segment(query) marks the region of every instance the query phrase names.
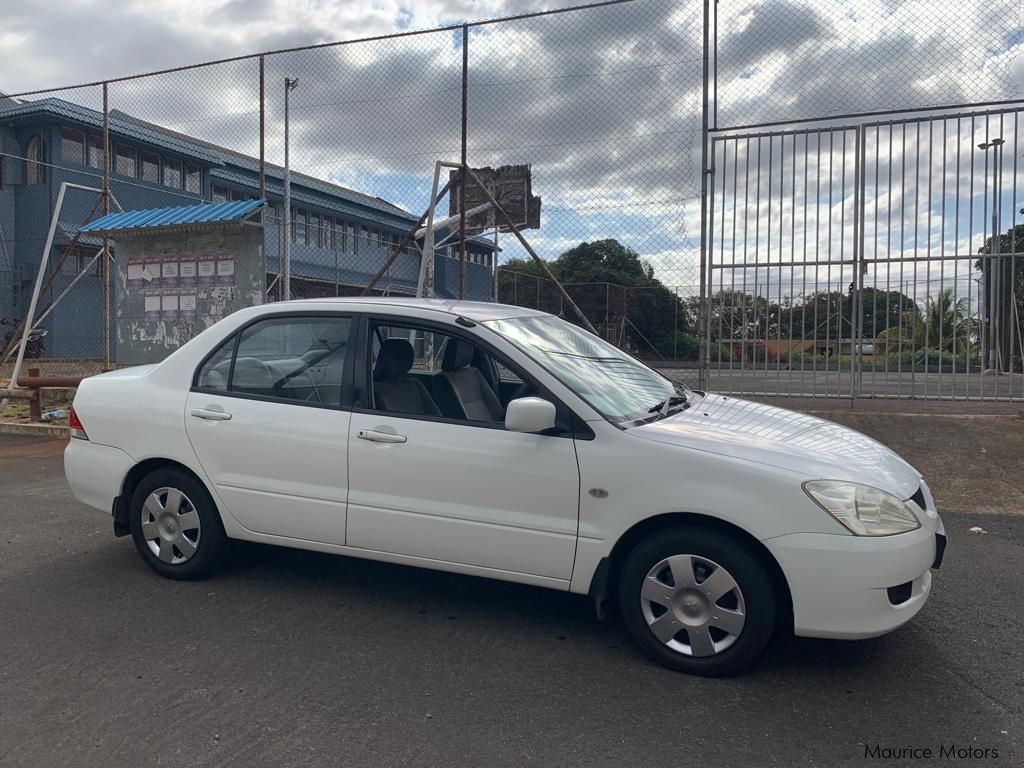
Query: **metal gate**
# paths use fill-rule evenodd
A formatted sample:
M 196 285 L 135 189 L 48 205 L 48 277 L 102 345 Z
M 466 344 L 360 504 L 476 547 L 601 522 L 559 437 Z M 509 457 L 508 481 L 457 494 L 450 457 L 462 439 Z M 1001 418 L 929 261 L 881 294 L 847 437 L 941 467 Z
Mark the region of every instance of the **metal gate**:
M 1024 331 L 1024 193 L 1019 182 L 1021 104 L 996 110 L 971 107 L 938 113 L 748 132 L 741 129 L 713 132 L 710 144 L 704 331 L 706 386 L 714 391 L 769 396 L 1024 400 L 1021 354 Z

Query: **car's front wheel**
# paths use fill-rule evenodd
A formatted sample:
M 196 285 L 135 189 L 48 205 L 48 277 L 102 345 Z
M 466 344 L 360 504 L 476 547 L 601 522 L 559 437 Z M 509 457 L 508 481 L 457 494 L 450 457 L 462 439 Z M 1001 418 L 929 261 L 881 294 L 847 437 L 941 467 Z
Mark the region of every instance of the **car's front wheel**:
M 219 514 L 209 493 L 194 477 L 178 469 L 167 468 L 154 471 L 141 480 L 133 493 L 130 508 L 130 529 L 135 546 L 145 561 L 161 575 L 176 579 L 193 579 L 207 576 L 221 560 L 226 538 Z
M 757 554 L 743 541 L 718 530 L 692 525 L 659 530 L 640 541 L 624 559 L 618 578 L 619 608 L 628 629 L 646 654 L 668 668 L 693 674 L 713 676 L 732 674 L 750 665 L 763 652 L 774 630 L 778 599 L 771 574 Z

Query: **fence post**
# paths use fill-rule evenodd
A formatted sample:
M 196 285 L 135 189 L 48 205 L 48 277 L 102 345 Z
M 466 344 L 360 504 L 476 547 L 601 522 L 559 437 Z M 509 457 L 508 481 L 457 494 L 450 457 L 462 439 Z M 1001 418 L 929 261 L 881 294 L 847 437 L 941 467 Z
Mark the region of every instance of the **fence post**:
M 259 59 L 259 194 L 260 198 L 266 198 L 265 169 L 265 56 L 260 54 Z
M 103 317 L 103 364 L 106 369 L 110 369 L 110 279 L 109 264 L 110 258 L 109 237 L 104 233 L 102 242 L 101 269 Z M 103 112 L 103 148 L 102 212 L 105 217 L 109 212 L 110 184 L 110 147 L 109 122 L 108 83 L 104 82 L 102 88 Z
M 42 421 L 41 399 L 41 389 L 38 387 L 32 387 L 31 397 L 29 401 L 30 413 L 30 421 L 34 423 L 38 423 Z M 40 376 L 40 368 L 28 368 L 28 377 L 35 378 Z
M 461 181 L 459 193 L 459 282 L 458 295 L 459 299 L 465 299 L 466 241 L 466 186 L 468 182 L 467 163 L 468 92 L 468 24 L 464 23 L 462 29 L 462 52 L 463 56 L 462 67 L 461 102 Z
M 707 249 L 708 209 L 708 184 L 710 175 L 708 146 L 709 134 L 709 61 L 710 0 L 704 0 L 703 8 L 702 107 L 701 215 L 700 252 L 700 307 L 698 315 L 698 343 L 699 353 L 698 386 L 703 389 L 707 389 L 708 369 L 708 338 L 710 331 L 708 324 L 707 262 L 709 254 Z

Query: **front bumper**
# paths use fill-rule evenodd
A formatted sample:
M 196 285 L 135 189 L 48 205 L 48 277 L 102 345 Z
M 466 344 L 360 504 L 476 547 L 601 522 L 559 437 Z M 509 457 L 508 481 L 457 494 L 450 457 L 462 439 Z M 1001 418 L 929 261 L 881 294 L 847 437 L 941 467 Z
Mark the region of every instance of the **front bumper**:
M 929 569 L 941 562 L 940 534 L 944 549 L 944 533 L 940 521 L 937 529 L 928 525 L 904 534 L 884 537 L 863 537 L 833 534 L 801 533 L 770 539 L 763 542 L 779 563 L 787 579 L 792 597 L 795 633 L 800 636 L 846 639 L 860 639 L 886 634 L 907 622 L 919 612 L 930 594 L 932 577 Z M 891 600 L 889 589 L 901 585 L 910 595 L 896 605 Z

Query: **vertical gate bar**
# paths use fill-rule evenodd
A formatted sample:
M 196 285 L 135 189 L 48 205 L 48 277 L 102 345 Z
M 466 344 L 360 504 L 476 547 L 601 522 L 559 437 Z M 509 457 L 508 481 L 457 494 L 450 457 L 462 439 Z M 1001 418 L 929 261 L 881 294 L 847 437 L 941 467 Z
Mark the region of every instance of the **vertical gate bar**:
M 904 281 L 905 269 L 904 252 L 905 248 L 906 174 L 906 122 L 902 122 L 901 151 L 900 208 L 899 267 L 899 287 L 902 301 L 904 296 L 911 299 L 911 323 L 915 322 L 917 309 L 915 298 L 906 296 Z M 897 382 L 897 398 L 902 399 L 903 336 L 905 323 L 901 322 L 899 326 L 898 337 Z
M 996 364 L 997 374 L 1003 372 L 1005 365 L 1003 354 L 1003 264 L 1001 241 L 1002 189 L 1003 144 L 993 148 L 994 178 L 993 203 L 993 251 L 996 255 L 993 261 L 995 276 L 994 304 Z M 1001 140 L 1004 130 L 1004 112 L 999 112 L 999 137 Z M 994 388 L 993 395 L 998 399 L 999 391 L 999 380 L 993 379 Z
M 792 355 L 794 346 L 793 329 L 793 317 L 795 310 L 795 274 L 793 262 L 797 260 L 795 256 L 796 189 L 797 184 L 796 167 L 796 153 L 797 136 L 794 132 L 792 137 L 791 190 L 791 219 L 790 242 L 790 273 L 788 346 L 787 361 L 788 377 L 786 393 L 788 397 L 793 395 L 792 367 Z M 802 256 L 799 260 L 804 261 L 806 257 Z
M 719 279 L 719 291 L 720 303 L 724 303 L 726 263 L 725 258 L 726 222 L 726 186 L 728 174 L 728 151 L 729 141 L 721 142 L 722 150 L 721 175 L 722 179 L 721 219 Z M 724 307 L 719 307 L 719 321 L 717 350 L 716 377 L 720 382 L 722 377 L 722 348 L 721 343 L 723 332 Z M 730 392 L 732 386 L 730 364 Z M 733 206 L 735 211 L 735 198 L 733 198 Z M 735 249 L 733 244 L 733 262 Z M 735 138 L 732 143 L 736 144 Z
M 892 208 L 893 186 L 893 159 L 894 125 L 890 123 L 888 134 L 887 193 L 886 256 L 886 319 L 887 327 L 890 314 L 889 304 L 891 295 L 892 261 Z M 884 365 L 883 385 L 885 389 L 884 394 L 888 396 L 889 386 L 889 358 L 892 339 L 889 333 L 886 338 L 886 359 Z M 900 297 L 898 307 L 896 333 L 898 341 L 903 319 L 904 308 L 902 298 Z
M 808 251 L 807 247 L 809 204 L 808 193 L 808 170 L 810 154 L 809 146 L 811 134 L 808 132 L 804 134 L 804 153 L 803 196 L 804 201 L 803 208 L 803 225 L 802 238 L 803 242 L 802 257 L 804 264 L 801 268 L 802 274 L 801 305 L 801 314 L 800 333 L 802 342 L 806 342 L 807 288 L 807 273 Z M 800 396 L 805 394 L 805 377 L 806 361 L 803 357 L 806 353 L 806 343 L 801 343 L 800 386 Z M 816 352 L 812 345 L 812 355 Z
M 931 247 L 932 243 L 931 232 L 932 186 L 932 172 L 934 141 L 934 118 L 928 118 L 928 166 L 926 232 L 926 254 L 930 260 L 926 262 L 925 273 L 926 307 L 931 294 Z M 924 342 L 924 350 L 925 398 L 929 397 L 930 384 L 929 369 L 929 337 L 930 329 L 926 316 Z M 938 376 L 941 383 L 941 350 L 939 356 L 940 362 Z
M 1013 375 L 1015 371 L 1015 351 L 1024 351 L 1018 349 L 1021 331 L 1020 304 L 1020 298 L 1017 294 L 1016 267 L 1018 258 L 1017 235 L 1017 223 L 1018 207 L 1015 200 L 1011 200 L 1010 253 L 1010 296 L 1011 304 L 1009 317 L 1012 329 L 1010 333 L 1010 364 L 1009 371 L 1011 375 L 1009 397 L 1013 400 Z M 1014 112 L 1014 136 L 1012 144 L 1013 150 L 1012 182 L 1011 189 L 1015 191 L 1019 189 L 1018 184 L 1018 168 L 1019 110 Z M 1024 379 L 1021 386 L 1024 388 Z
M 746 330 L 748 326 L 746 319 L 746 254 L 750 240 L 751 198 L 751 139 L 749 135 L 746 139 L 745 155 L 743 175 L 743 264 L 742 269 L 743 291 L 739 294 L 740 308 L 739 345 L 739 374 L 745 382 L 746 376 Z M 733 287 L 735 287 L 736 278 L 733 272 Z
M 819 308 L 820 301 L 819 290 L 821 246 L 820 236 L 821 222 L 820 212 L 821 194 L 821 144 L 823 131 L 818 131 L 816 145 L 816 187 L 815 210 L 815 232 L 814 301 L 813 319 L 814 323 L 812 334 L 814 349 L 812 383 L 812 397 L 817 397 L 817 343 Z
M 785 210 L 785 135 L 778 136 L 778 272 L 775 279 L 778 286 L 778 298 L 775 322 L 775 395 L 782 394 L 782 371 L 780 362 L 782 346 L 782 233 Z
M 103 368 L 109 368 L 111 363 L 110 350 L 110 275 L 109 264 L 110 260 L 109 237 L 104 233 L 102 243 L 101 268 L 100 272 L 102 284 L 102 303 L 103 319 L 102 323 L 103 343 Z M 102 210 L 104 216 L 109 213 L 110 187 L 110 149 L 108 83 L 104 82 L 102 88 L 103 110 L 103 148 Z
M 825 309 L 826 319 L 826 354 L 825 377 L 825 393 L 828 397 L 830 380 L 830 372 L 828 355 L 831 350 L 831 310 L 832 246 L 832 223 L 834 164 L 834 130 L 830 134 L 828 187 L 829 195 L 828 211 L 827 244 L 826 249 L 827 263 L 826 305 Z M 842 133 L 845 137 L 845 129 Z
M 708 166 L 709 112 L 709 0 L 704 0 L 703 7 L 702 94 L 702 133 L 701 193 L 700 278 L 700 294 L 698 324 L 698 338 L 704 340 L 704 344 L 698 343 L 699 368 L 698 385 L 703 389 L 707 389 L 707 357 L 708 349 L 707 340 L 710 335 L 706 298 L 710 292 L 707 285 L 708 273 L 707 231 L 708 227 L 708 177 L 710 170 Z
M 945 289 L 945 265 L 946 201 L 947 129 L 948 119 L 944 117 L 942 121 L 942 149 L 941 172 L 942 176 L 940 198 L 941 202 L 940 231 L 939 243 L 940 255 L 939 269 L 940 273 L 939 282 L 940 297 Z M 943 394 L 944 370 L 941 365 L 942 355 L 945 341 L 943 323 L 945 312 L 940 314 L 938 346 L 940 362 L 938 396 L 941 400 Z M 950 295 L 954 311 L 956 304 L 956 290 L 955 285 Z M 953 364 L 955 367 L 956 352 L 955 345 L 953 345 Z
M 983 306 L 983 322 L 982 367 L 983 371 L 991 366 L 991 324 L 992 313 L 991 300 L 991 258 L 981 258 L 983 283 L 979 286 L 979 301 Z M 982 188 L 983 192 L 981 239 L 982 247 L 985 245 L 988 214 L 988 164 L 989 154 L 985 150 L 984 155 Z M 985 143 L 989 143 L 989 117 L 985 115 Z M 981 375 L 979 387 L 981 400 L 985 397 L 984 375 Z
M 766 272 L 765 288 L 766 292 L 764 319 L 765 323 L 764 344 L 764 365 L 763 380 L 764 396 L 768 395 L 768 389 L 770 346 L 770 328 L 771 278 L 772 214 L 773 190 L 774 137 L 769 133 L 768 164 L 766 227 L 765 256 Z M 758 258 L 758 264 L 762 260 Z
M 915 125 L 916 130 L 914 168 L 914 200 L 913 219 L 914 227 L 913 296 L 916 302 L 918 287 L 918 263 L 919 239 L 919 202 L 920 180 L 920 156 L 921 124 L 918 120 Z M 917 394 L 916 385 L 916 333 L 911 335 L 912 354 L 911 361 L 911 396 L 915 398 Z
M 733 178 L 731 194 L 733 203 L 731 263 L 730 272 L 730 294 L 733 298 L 733 305 L 730 311 L 729 326 L 729 338 L 733 339 L 736 332 L 736 309 L 735 305 L 736 285 L 737 241 L 738 177 L 739 153 L 739 138 L 734 140 Z M 729 345 L 729 389 L 733 392 L 734 358 L 732 351 L 732 344 Z M 718 342 L 721 346 L 721 331 Z M 722 352 L 720 347 L 719 356 L 721 358 Z
M 871 336 L 873 345 L 871 381 L 873 385 L 876 380 L 877 368 L 877 357 L 880 345 L 876 342 L 879 334 L 877 317 L 878 303 L 878 275 L 879 255 L 878 230 L 880 189 L 879 182 L 880 149 L 882 134 L 881 126 L 875 126 L 875 135 L 874 181 L 873 188 L 874 202 L 873 225 L 873 236 L 872 315 L 872 321 Z M 886 298 L 886 328 L 888 328 L 888 292 Z M 863 390 L 863 370 L 861 376 L 861 386 Z
M 853 340 L 851 363 L 851 382 L 850 386 L 851 400 L 856 399 L 859 395 L 858 381 L 861 362 L 862 347 L 861 328 L 861 310 L 863 274 L 862 270 L 864 241 L 863 223 L 862 219 L 865 205 L 864 186 L 866 171 L 866 127 L 858 126 L 856 130 L 855 174 L 854 235 L 854 272 L 852 284 L 853 288 L 851 311 L 851 333 Z
M 710 154 L 710 167 L 704 175 L 704 182 L 710 193 L 707 206 L 707 219 L 705 223 L 707 227 L 706 251 L 707 265 L 707 271 L 706 275 L 707 285 L 706 293 L 708 306 L 705 315 L 705 354 L 702 368 L 704 372 L 703 383 L 704 388 L 710 388 L 711 315 L 710 310 L 713 299 L 713 291 L 714 275 L 713 264 L 714 232 L 713 228 L 714 218 L 714 186 L 713 172 L 719 139 L 715 137 L 711 139 Z
M 976 130 L 975 125 L 976 118 L 972 114 L 971 121 L 969 190 L 968 201 L 968 209 L 967 236 L 968 240 L 966 253 L 969 255 L 973 253 L 974 180 L 975 166 L 974 139 Z M 976 364 L 978 362 L 979 354 L 983 348 L 982 340 L 981 313 L 980 298 L 976 315 L 977 323 L 977 347 L 971 357 Z M 972 265 L 968 259 L 967 270 L 967 281 L 969 306 L 973 307 L 972 295 L 973 291 Z M 971 376 L 968 374 L 965 392 L 967 397 L 970 398 L 971 384 Z
M 845 205 L 847 194 L 846 182 L 847 160 L 847 140 L 848 130 L 844 128 L 842 132 L 842 155 L 840 175 L 840 195 L 839 252 L 839 269 L 838 312 L 837 337 L 836 341 L 839 352 L 837 362 L 836 391 L 837 398 L 842 396 L 842 328 L 846 313 L 843 308 L 845 261 L 846 250 Z M 859 133 L 855 133 L 855 156 L 856 154 L 856 142 L 859 138 Z M 852 343 L 852 327 L 848 335 Z M 853 185 L 856 190 L 856 178 Z M 849 295 L 848 289 L 845 293 Z
M 954 237 L 953 244 L 955 257 L 953 263 L 954 272 L 953 281 L 955 293 L 959 294 L 959 271 L 960 255 L 959 235 L 960 231 L 961 151 L 961 118 L 958 114 L 956 121 L 956 150 L 955 171 L 956 187 L 954 195 Z M 969 337 L 965 340 L 965 371 L 968 375 L 969 383 L 970 363 L 970 341 Z M 956 397 L 956 358 L 955 356 L 951 383 L 953 396 Z M 957 329 L 953 331 L 953 344 L 955 350 L 957 341 Z M 971 315 L 970 303 L 968 300 L 968 323 Z M 968 289 L 969 287 L 969 273 L 968 275 Z M 966 333 L 967 329 L 961 329 Z
M 753 339 L 751 351 L 751 366 L 752 380 L 751 391 L 753 392 L 757 384 L 757 343 L 760 321 L 758 307 L 759 281 L 760 245 L 760 197 L 762 153 L 761 149 L 762 137 L 757 136 L 757 147 L 758 151 L 755 188 L 755 225 L 754 248 L 754 288 L 752 297 L 753 329 Z

